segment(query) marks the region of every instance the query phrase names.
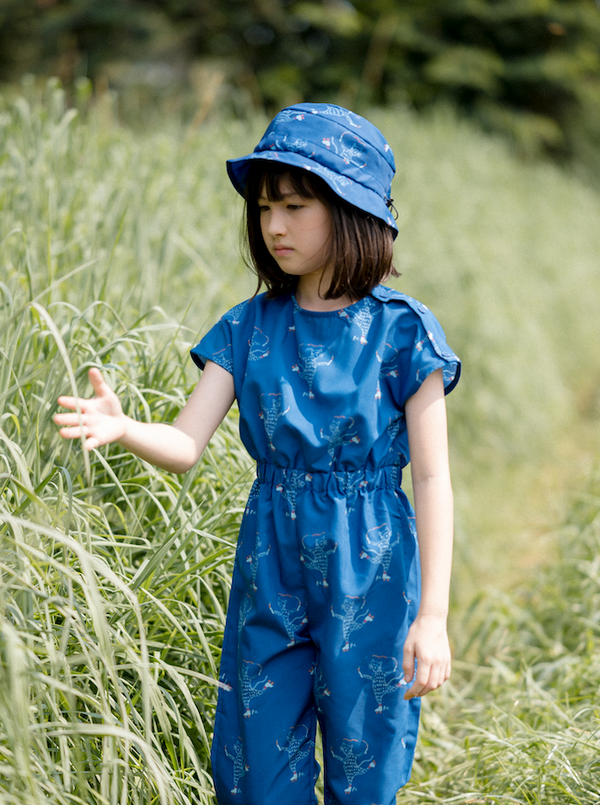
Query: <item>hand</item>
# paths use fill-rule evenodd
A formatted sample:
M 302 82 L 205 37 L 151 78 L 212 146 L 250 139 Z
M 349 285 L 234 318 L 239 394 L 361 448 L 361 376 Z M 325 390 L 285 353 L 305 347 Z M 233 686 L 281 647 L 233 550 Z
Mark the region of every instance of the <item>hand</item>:
M 59 432 L 63 438 L 70 439 L 85 437 L 84 447 L 88 452 L 102 445 L 117 441 L 125 435 L 127 418 L 123 412 L 119 399 L 104 380 L 101 372 L 96 367 L 89 370 L 88 377 L 95 393 L 93 398 L 87 399 L 62 396 L 58 398 L 58 404 L 74 411 L 79 407 L 80 413 L 59 413 L 54 416 L 54 423 L 63 426 Z
M 403 661 L 403 669 L 404 677 L 407 682 L 413 680 L 412 686 L 405 692 L 404 699 L 410 699 L 416 696 L 423 696 L 441 686 L 450 677 L 451 663 L 451 656 L 446 627 L 446 619 L 442 617 L 429 615 L 418 615 L 411 626 L 404 646 Z M 417 670 L 415 675 L 415 659 L 417 663 Z

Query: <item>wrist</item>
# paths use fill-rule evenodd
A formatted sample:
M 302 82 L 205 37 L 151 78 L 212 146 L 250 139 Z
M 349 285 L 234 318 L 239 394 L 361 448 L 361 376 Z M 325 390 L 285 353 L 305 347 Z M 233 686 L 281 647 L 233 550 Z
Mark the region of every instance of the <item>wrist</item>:
M 448 610 L 433 609 L 427 608 L 419 608 L 417 615 L 418 620 L 426 620 L 435 621 L 446 624 L 448 615 Z

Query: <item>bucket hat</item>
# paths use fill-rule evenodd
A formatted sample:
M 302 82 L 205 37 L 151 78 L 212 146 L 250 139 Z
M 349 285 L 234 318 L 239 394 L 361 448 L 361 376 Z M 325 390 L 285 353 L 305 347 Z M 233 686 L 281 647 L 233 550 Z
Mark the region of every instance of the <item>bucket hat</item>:
M 273 161 L 311 171 L 321 177 L 340 198 L 357 208 L 380 219 L 392 228 L 395 238 L 398 231 L 392 212 L 391 183 L 396 168 L 392 149 L 378 129 L 364 118 L 340 106 L 322 103 L 300 103 L 283 109 L 273 120 L 252 154 L 227 161 L 228 174 L 236 190 L 244 196 L 250 164 L 255 160 Z

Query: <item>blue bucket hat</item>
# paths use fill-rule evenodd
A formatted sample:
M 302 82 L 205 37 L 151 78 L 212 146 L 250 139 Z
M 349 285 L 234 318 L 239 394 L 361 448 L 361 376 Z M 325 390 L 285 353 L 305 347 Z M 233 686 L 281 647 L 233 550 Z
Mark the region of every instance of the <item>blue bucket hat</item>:
M 357 208 L 380 219 L 392 228 L 395 238 L 398 231 L 394 218 L 391 194 L 391 182 L 395 172 L 395 164 L 392 149 L 378 129 L 364 118 L 340 106 L 321 103 L 300 103 L 286 108 L 276 115 L 252 154 L 227 161 L 228 174 L 236 190 L 244 197 L 250 164 L 254 160 L 267 160 L 301 168 L 319 175 L 340 198 Z

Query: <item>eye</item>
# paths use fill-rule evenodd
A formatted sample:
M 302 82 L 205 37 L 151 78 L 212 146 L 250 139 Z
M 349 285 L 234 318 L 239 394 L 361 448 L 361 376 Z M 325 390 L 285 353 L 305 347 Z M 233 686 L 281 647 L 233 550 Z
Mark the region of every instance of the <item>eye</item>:
M 287 207 L 287 209 L 292 211 L 300 209 L 305 205 L 299 204 L 288 204 Z

